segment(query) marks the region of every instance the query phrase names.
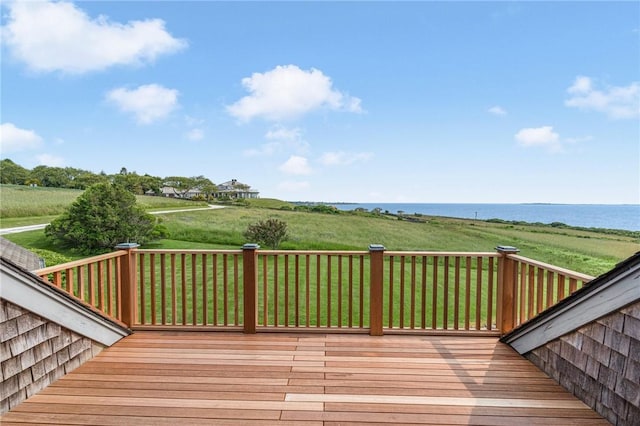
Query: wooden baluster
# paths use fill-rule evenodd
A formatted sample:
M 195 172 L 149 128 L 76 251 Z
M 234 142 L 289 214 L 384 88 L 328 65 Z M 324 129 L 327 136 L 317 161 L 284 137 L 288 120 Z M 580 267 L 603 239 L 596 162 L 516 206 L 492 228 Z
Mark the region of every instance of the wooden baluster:
M 416 304 L 416 256 L 411 256 L 411 261 L 410 284 L 411 288 L 410 301 L 410 328 L 415 329 Z
M 475 329 L 480 331 L 481 327 L 482 307 L 482 272 L 483 274 L 482 258 L 477 256 L 476 261 L 476 308 Z
M 487 330 L 493 330 L 493 317 L 494 281 L 494 261 L 493 257 L 489 257 L 488 261 L 487 284 L 488 288 L 487 293 Z
M 140 300 L 140 316 L 141 314 L 140 323 L 143 324 L 147 324 L 146 313 L 146 300 L 147 302 L 146 293 L 146 270 L 145 259 L 146 257 L 144 253 L 139 253 L 139 262 L 140 266 L 139 277 L 139 288 L 138 288 Z
M 167 322 L 167 312 L 168 306 L 167 308 L 166 287 L 167 284 L 166 279 L 166 257 L 165 253 L 160 253 L 160 263 L 161 295 L 161 324 L 166 326 Z
M 421 286 L 421 329 L 426 329 L 427 303 L 427 292 L 428 294 L 427 285 L 427 272 L 428 256 L 422 256 Z
M 239 297 L 239 256 L 234 254 L 233 256 L 234 262 L 234 292 L 233 296 L 234 306 L 234 325 L 239 325 L 239 306 L 240 302 Z
M 295 289 L 295 327 L 299 327 L 300 323 L 300 270 L 299 266 L 300 256 L 296 254 L 294 257 L 295 265 L 295 277 L 294 281 Z
M 202 324 L 207 326 L 208 322 L 208 305 L 207 301 L 208 297 L 207 259 L 207 254 L 202 252 L 201 257 L 201 266 L 202 294 Z
M 400 283 L 399 306 L 399 326 L 401 329 L 404 328 L 405 316 L 405 256 L 400 256 Z
M 443 320 L 443 329 L 448 330 L 449 314 L 449 279 L 450 257 L 447 255 L 444 259 L 444 270 L 443 293 L 443 314 L 442 312 Z
M 338 316 L 337 321 L 337 325 L 340 329 L 342 326 L 342 286 L 343 282 L 342 275 L 342 255 L 338 255 L 338 271 L 337 304 L 338 309 L 337 314 Z
M 394 256 L 389 256 L 389 276 L 388 309 L 388 327 L 393 329 L 394 297 Z
M 279 309 L 278 311 L 279 303 L 279 297 L 278 268 L 279 258 L 276 253 L 273 257 L 273 292 L 274 290 L 273 299 L 273 312 L 274 316 L 273 325 L 274 327 L 278 327 L 279 323 Z
M 172 325 L 176 325 L 177 321 L 176 316 L 177 318 L 177 291 L 176 268 L 176 257 L 173 252 L 170 257 L 171 271 L 171 284 L 172 316 L 171 314 L 172 320 Z
M 284 259 L 284 268 L 285 272 L 284 283 L 284 326 L 289 328 L 289 255 L 285 254 Z
M 456 256 L 454 264 L 455 264 L 454 279 L 454 329 L 457 330 L 459 329 L 460 317 L 460 282 L 461 260 L 460 256 Z
M 364 327 L 364 268 L 364 256 L 362 255 L 360 256 L 359 269 L 360 273 L 359 274 L 359 327 L 362 328 Z

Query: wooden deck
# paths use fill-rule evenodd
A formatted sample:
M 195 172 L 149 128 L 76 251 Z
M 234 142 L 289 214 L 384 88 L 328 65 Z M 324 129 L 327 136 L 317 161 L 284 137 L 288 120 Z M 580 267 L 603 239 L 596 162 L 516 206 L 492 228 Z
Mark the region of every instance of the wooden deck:
M 471 337 L 397 336 L 372 337 L 364 335 L 314 334 L 257 334 L 189 332 L 138 332 L 126 338 L 0 418 L 0 424 L 98 424 L 102 425 L 217 424 L 283 424 L 328 425 L 366 424 L 511 425 L 607 425 L 606 421 L 505 345 L 492 338 Z

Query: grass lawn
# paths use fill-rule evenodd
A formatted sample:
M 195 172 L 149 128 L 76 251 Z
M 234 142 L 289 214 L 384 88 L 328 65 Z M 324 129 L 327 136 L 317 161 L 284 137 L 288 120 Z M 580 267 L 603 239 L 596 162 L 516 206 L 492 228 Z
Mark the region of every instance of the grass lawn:
M 32 187 L 17 185 L 8 185 L 2 184 L 0 188 L 0 219 L 3 227 L 17 226 L 49 222 L 53 216 L 60 214 L 84 191 L 80 190 L 57 188 Z M 170 198 L 137 195 L 137 201 L 145 210 L 179 208 L 188 208 L 198 206 L 207 206 L 206 202 L 195 202 Z M 40 221 L 46 216 L 50 220 Z M 10 222 L 9 218 L 17 220 L 17 222 Z

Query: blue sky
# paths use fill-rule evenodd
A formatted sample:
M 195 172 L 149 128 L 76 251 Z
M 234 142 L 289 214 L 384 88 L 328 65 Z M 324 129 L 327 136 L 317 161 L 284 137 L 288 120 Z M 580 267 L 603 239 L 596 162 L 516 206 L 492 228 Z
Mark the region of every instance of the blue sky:
M 140 174 L 206 176 L 216 184 L 235 178 L 258 189 L 263 197 L 312 201 L 511 203 L 524 202 L 640 204 L 640 2 L 223 2 L 209 1 L 187 2 L 2 2 L 1 156 L 29 168 L 42 164 L 116 173 L 123 167 Z

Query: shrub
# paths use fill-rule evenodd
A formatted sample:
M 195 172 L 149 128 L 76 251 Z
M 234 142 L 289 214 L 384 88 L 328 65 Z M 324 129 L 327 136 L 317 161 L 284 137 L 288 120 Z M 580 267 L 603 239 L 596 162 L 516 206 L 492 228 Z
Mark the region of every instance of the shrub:
M 339 214 L 340 212 L 336 207 L 328 205 L 323 204 L 319 204 L 312 207 L 311 211 L 318 213 L 329 214 Z
M 66 263 L 73 261 L 71 258 L 53 251 L 48 250 L 44 249 L 31 248 L 30 250 L 39 256 L 43 259 L 46 267 L 53 266 Z
M 129 241 L 142 244 L 165 235 L 162 227 L 156 227 L 156 221 L 154 217 L 146 213 L 137 205 L 135 196 L 123 187 L 109 183 L 101 183 L 92 186 L 79 196 L 64 213 L 45 228 L 45 235 L 55 243 L 65 247 L 74 248 L 84 253 L 95 252 L 113 248 L 116 244 Z
M 286 240 L 287 236 L 287 226 L 286 222 L 276 219 L 269 219 L 249 225 L 244 234 L 244 237 L 249 241 L 262 244 L 272 249 L 277 249 L 282 241 Z

